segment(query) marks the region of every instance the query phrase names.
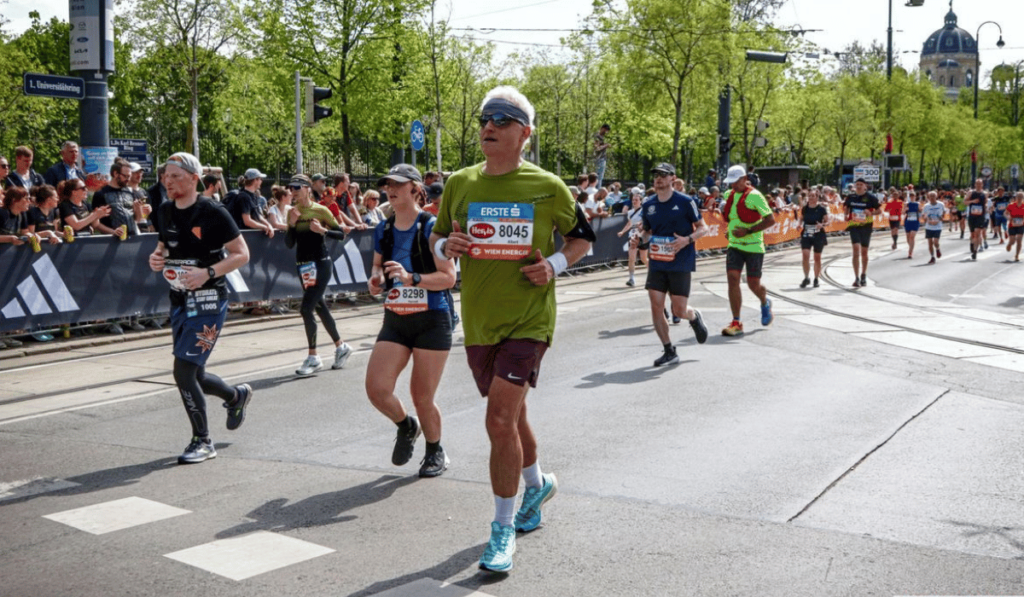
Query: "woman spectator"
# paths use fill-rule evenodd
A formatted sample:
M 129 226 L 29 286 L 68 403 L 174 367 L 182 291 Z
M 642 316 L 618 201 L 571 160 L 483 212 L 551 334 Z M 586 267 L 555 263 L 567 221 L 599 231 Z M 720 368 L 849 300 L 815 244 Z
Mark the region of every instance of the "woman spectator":
M 3 205 L 0 209 L 0 243 L 6 243 L 18 246 L 30 241 L 35 235 L 28 230 L 27 212 L 30 206 L 29 195 L 23 187 L 11 186 L 6 189 L 3 196 Z
M 288 213 L 292 208 L 292 193 L 287 187 L 283 186 L 274 185 L 271 190 L 272 198 L 269 205 L 267 218 L 272 227 L 278 230 L 288 231 Z
M 59 223 L 57 211 L 58 199 L 56 189 L 50 185 L 44 184 L 33 187 L 32 193 L 34 205 L 29 208 L 27 215 L 28 227 L 29 231 L 35 233 L 41 238 L 48 239 L 50 244 L 56 244 L 61 242 L 60 237 L 56 231 Z
M 363 200 L 366 210 L 363 220 L 368 226 L 375 226 L 386 219 L 386 217 L 383 212 L 378 206 L 380 197 L 378 191 L 369 190 L 363 196 Z
M 360 222 L 366 214 L 366 207 L 364 204 L 364 197 L 361 191 L 359 184 L 352 182 L 348 188 L 348 193 L 353 205 L 355 206 L 360 217 Z
M 616 235 L 622 237 L 628 230 L 630 239 L 639 234 L 642 223 L 642 205 L 643 195 L 638 189 L 634 189 L 632 200 L 632 207 L 626 212 L 627 220 L 625 226 Z M 634 273 L 635 269 L 637 252 L 639 251 L 642 263 L 646 266 L 648 262 L 648 249 L 650 242 L 634 247 L 632 243 L 629 243 L 628 256 L 628 264 L 629 276 L 626 285 L 631 287 L 635 285 Z
M 74 236 L 90 236 L 95 232 L 106 234 L 115 233 L 98 221 L 110 213 L 110 206 L 102 206 L 93 211 L 86 200 L 87 188 L 85 181 L 77 179 L 68 179 L 58 184 L 58 193 L 60 200 L 58 207 L 58 213 L 65 227 L 70 227 Z

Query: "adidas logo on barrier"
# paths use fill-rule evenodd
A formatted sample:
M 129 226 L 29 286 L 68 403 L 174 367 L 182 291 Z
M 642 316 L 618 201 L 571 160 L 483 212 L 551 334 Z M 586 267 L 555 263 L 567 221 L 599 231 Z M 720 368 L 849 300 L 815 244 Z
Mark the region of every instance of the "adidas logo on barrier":
M 33 315 L 43 315 L 55 312 L 63 313 L 81 310 L 49 257 L 45 254 L 32 265 L 35 276 L 30 275 L 17 285 L 17 290 L 21 300 L 20 303 L 17 297 L 12 299 L 0 309 L 0 315 L 8 319 L 25 317 L 27 313 Z
M 334 262 L 334 271 L 329 285 L 333 285 L 357 283 L 366 283 L 368 279 L 362 257 L 356 244 L 351 240 L 346 242 L 343 248 L 343 253 Z

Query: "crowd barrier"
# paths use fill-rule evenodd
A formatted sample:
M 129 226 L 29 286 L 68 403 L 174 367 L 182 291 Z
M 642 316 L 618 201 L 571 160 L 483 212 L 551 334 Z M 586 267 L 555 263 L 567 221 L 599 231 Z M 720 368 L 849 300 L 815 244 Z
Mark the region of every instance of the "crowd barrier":
M 78 238 L 75 242 L 56 245 L 43 244 L 41 252 L 35 253 L 27 246 L 0 245 L 0 333 L 140 315 L 167 314 L 169 310 L 168 283 L 148 266 L 148 256 L 156 248 L 157 234 L 144 234 L 121 241 L 105 236 Z M 260 231 L 243 231 L 250 253 L 250 262 L 227 276 L 231 302 L 240 302 L 301 297 L 302 289 L 295 265 L 295 251 L 285 246 L 283 233 L 270 238 Z M 326 240 L 334 268 L 329 292 L 365 292 L 373 255 L 372 230 L 354 232 L 343 241 Z
M 108 236 L 78 238 L 75 242 L 56 245 L 43 244 L 41 252 L 35 253 L 27 246 L 0 245 L 0 333 L 127 317 L 166 314 L 169 309 L 167 282 L 148 267 L 148 256 L 156 247 L 156 234 L 144 234 L 119 242 Z M 295 266 L 294 251 L 285 247 L 283 233 L 268 239 L 261 231 L 243 231 L 250 253 L 250 261 L 246 266 L 228 276 L 231 302 L 288 299 L 302 296 L 302 288 Z M 373 259 L 372 230 L 354 232 L 343 241 L 326 240 L 334 269 L 328 292 L 364 292 Z M 628 236 L 616 236 L 625 224 L 625 215 L 594 219 L 593 225 L 597 238 L 591 251 L 573 267 L 578 268 L 626 260 L 628 255 Z M 792 241 L 800 237 L 794 212 L 785 211 L 775 215 L 776 224 L 766 231 L 766 244 L 773 245 Z M 727 246 L 725 221 L 719 213 L 704 213 L 704 217 L 710 228 L 710 235 L 697 240 L 697 250 L 723 249 Z M 826 231 L 837 232 L 845 229 L 842 208 L 828 205 L 834 219 Z M 885 217 L 876 218 L 875 228 L 886 228 L 888 224 Z

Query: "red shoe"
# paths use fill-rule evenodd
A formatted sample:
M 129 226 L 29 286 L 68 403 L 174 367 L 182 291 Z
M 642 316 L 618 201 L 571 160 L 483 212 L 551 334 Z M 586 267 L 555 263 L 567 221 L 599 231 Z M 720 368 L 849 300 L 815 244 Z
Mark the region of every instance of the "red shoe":
M 937 258 L 941 258 L 942 257 L 941 250 L 937 249 L 936 250 L 936 256 Z

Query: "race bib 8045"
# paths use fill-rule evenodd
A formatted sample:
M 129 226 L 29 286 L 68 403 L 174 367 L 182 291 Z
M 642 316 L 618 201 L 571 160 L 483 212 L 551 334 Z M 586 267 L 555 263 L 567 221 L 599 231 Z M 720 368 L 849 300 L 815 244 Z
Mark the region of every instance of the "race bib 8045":
M 467 222 L 469 235 L 472 239 L 469 256 L 476 259 L 518 260 L 531 255 L 532 240 L 534 225 L 534 206 L 530 204 L 504 203 L 470 203 Z

